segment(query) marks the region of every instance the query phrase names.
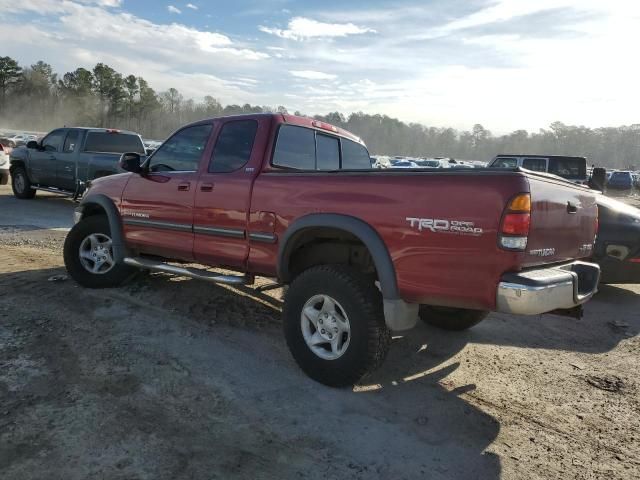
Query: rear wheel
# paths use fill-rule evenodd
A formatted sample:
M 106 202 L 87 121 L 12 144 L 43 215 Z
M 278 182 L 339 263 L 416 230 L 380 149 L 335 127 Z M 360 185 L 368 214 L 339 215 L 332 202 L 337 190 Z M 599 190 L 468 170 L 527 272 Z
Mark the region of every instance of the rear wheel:
M 296 362 L 309 377 L 328 386 L 341 387 L 352 385 L 367 373 L 379 366 L 387 355 L 390 342 L 390 333 L 386 326 L 384 319 L 381 295 L 373 282 L 360 272 L 350 267 L 341 265 L 323 265 L 310 268 L 299 275 L 292 283 L 287 291 L 283 313 L 285 337 L 289 348 Z
M 454 331 L 460 331 L 468 329 L 479 323 L 487 316 L 489 312 L 485 311 L 424 305 L 421 305 L 419 311 L 420 318 L 426 323 L 445 330 Z
M 66 238 L 64 246 L 64 257 L 65 265 L 70 276 L 82 286 L 90 288 L 105 288 L 118 286 L 131 276 L 136 270 L 126 265 L 116 263 L 113 254 L 112 240 L 108 220 L 104 215 L 94 215 L 82 220 L 72 228 Z
M 12 170 L 11 174 L 12 180 L 12 189 L 15 196 L 20 199 L 30 199 L 34 198 L 36 194 L 36 190 L 31 188 L 31 183 L 24 167 L 20 166 Z

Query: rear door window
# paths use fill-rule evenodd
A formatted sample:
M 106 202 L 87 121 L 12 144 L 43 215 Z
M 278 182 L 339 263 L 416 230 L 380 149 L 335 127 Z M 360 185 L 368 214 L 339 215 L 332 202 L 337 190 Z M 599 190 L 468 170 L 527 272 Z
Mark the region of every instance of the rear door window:
M 222 173 L 231 172 L 240 169 L 249 161 L 251 154 L 258 124 L 255 120 L 228 121 L 223 127 L 218 137 L 209 167 L 208 171 L 212 173 Z
M 371 162 L 369 154 L 366 148 L 360 144 L 344 138 L 341 139 L 342 145 L 342 169 L 371 169 Z
M 280 127 L 273 158 L 273 164 L 277 166 L 285 167 L 303 170 L 315 170 L 315 132 L 311 129 L 289 125 L 284 125 Z
M 547 158 L 525 158 L 523 161 L 522 166 L 526 169 L 534 171 L 545 172 L 547 171 Z
M 104 132 L 96 131 L 94 132 L 88 132 L 85 144 L 84 151 L 100 153 L 122 153 L 135 152 L 143 155 L 146 154 L 141 139 L 136 135 L 114 132 Z
M 339 140 L 336 138 L 320 134 L 316 134 L 316 141 L 317 169 L 320 170 L 338 170 L 340 167 L 340 153 Z
M 70 130 L 67 135 L 64 144 L 63 149 L 63 153 L 71 153 L 75 150 L 78 140 L 80 131 L 76 130 Z
M 569 179 L 582 179 L 586 178 L 586 159 L 582 158 L 561 157 L 559 158 L 550 158 L 549 163 L 548 172 Z

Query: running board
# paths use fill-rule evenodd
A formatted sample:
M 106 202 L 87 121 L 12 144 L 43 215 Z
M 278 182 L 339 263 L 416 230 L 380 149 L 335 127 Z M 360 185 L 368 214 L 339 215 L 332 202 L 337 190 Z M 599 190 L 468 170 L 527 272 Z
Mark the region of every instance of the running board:
M 74 192 L 63 190 L 58 189 L 49 187 L 31 186 L 31 189 L 34 190 L 44 191 L 61 195 L 66 196 L 73 196 Z
M 202 269 L 179 267 L 155 260 L 138 257 L 124 257 L 124 263 L 130 266 L 184 276 L 192 278 L 220 284 L 241 285 L 249 284 L 249 277 L 245 276 L 222 275 Z

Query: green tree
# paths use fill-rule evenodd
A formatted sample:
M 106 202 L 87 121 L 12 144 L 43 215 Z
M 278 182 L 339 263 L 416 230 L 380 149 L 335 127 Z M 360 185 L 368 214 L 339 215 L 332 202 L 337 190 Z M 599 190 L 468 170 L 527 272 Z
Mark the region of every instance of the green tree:
M 3 108 L 6 102 L 6 97 L 9 90 L 19 82 L 21 78 L 22 69 L 15 60 L 7 56 L 3 57 L 0 57 L 0 109 Z

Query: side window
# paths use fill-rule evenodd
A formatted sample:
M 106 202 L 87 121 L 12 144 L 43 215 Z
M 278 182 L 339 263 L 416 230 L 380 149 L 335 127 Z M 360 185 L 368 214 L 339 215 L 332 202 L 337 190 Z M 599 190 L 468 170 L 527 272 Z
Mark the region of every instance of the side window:
M 316 168 L 319 170 L 338 170 L 340 167 L 340 163 L 339 140 L 336 138 L 320 134 L 316 134 L 316 151 L 317 163 Z
M 277 166 L 293 168 L 303 170 L 315 170 L 315 135 L 313 130 L 306 128 L 289 125 L 284 125 L 280 127 L 273 158 L 273 164 Z
M 76 147 L 80 131 L 76 130 L 70 130 L 67 135 L 64 143 L 63 152 L 66 153 L 70 153 L 74 151 Z
M 154 172 L 179 171 L 196 171 L 198 167 L 212 129 L 212 124 L 207 124 L 203 125 L 198 125 L 182 129 L 165 142 L 162 145 L 150 158 L 149 163 L 149 171 Z
M 524 158 L 522 165 L 525 169 L 542 172 L 546 172 L 547 168 L 547 160 L 543 158 Z
M 59 150 L 64 138 L 65 132 L 64 130 L 57 130 L 52 132 L 43 139 L 42 144 L 45 151 L 49 151 L 54 152 Z
M 366 148 L 362 145 L 347 139 L 342 139 L 342 169 L 371 169 L 371 162 L 369 154 Z
M 253 146 L 258 124 L 255 120 L 228 121 L 223 127 L 218 137 L 210 163 L 208 171 L 212 173 L 222 173 L 231 172 L 240 169 L 249 161 Z
M 503 158 L 499 158 L 490 166 L 493 168 L 500 168 L 513 169 L 517 167 L 518 165 L 518 161 L 516 158 L 504 157 Z

